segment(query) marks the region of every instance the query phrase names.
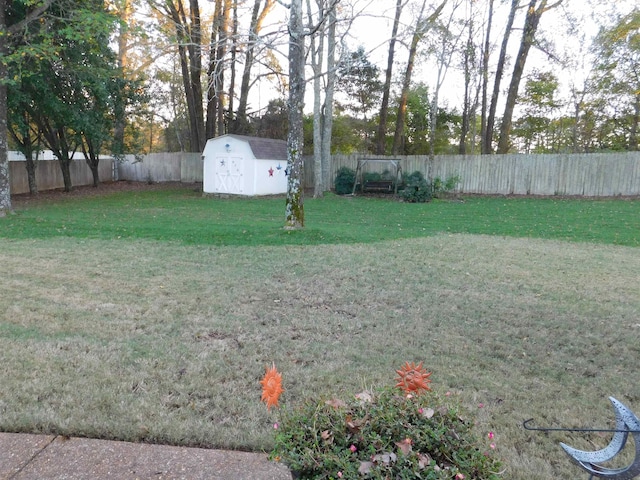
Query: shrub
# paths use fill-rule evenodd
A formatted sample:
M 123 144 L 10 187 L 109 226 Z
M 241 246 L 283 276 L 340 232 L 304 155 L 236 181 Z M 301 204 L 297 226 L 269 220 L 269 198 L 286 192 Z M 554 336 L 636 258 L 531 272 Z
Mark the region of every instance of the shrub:
M 443 182 L 439 177 L 434 178 L 432 186 L 433 196 L 437 198 L 442 194 L 445 194 L 454 190 L 458 183 L 460 183 L 461 179 L 458 175 L 447 177 L 447 179 Z
M 408 394 L 396 389 L 385 388 L 375 392 L 363 392 L 346 401 L 331 399 L 324 401 L 309 401 L 296 408 L 282 410 L 276 432 L 275 445 L 271 458 L 285 463 L 292 471 L 294 478 L 307 479 L 412 479 L 419 478 L 431 480 L 448 479 L 472 479 L 499 480 L 500 462 L 492 456 L 489 446 L 485 449 L 473 435 L 470 421 L 464 419 L 459 404 L 450 397 L 445 397 L 446 401 L 435 393 Z
M 356 180 L 356 175 L 355 171 L 347 167 L 341 167 L 337 172 L 335 180 L 335 192 L 340 195 L 352 193 L 354 184 Z
M 430 201 L 433 195 L 432 185 L 427 182 L 421 172 L 416 171 L 408 175 L 404 180 L 404 187 L 399 194 L 401 198 L 405 201 L 413 203 L 421 203 Z

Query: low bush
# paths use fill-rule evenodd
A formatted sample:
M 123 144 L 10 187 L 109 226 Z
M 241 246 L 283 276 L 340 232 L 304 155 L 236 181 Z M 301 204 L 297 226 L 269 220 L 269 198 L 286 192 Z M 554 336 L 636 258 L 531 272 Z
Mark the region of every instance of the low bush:
M 335 193 L 341 195 L 348 194 L 352 193 L 354 184 L 356 179 L 356 172 L 352 169 L 348 167 L 341 167 L 337 172 L 335 180 Z
M 414 203 L 420 203 L 429 202 L 433 196 L 433 189 L 431 184 L 426 181 L 422 173 L 417 170 L 409 175 L 404 180 L 404 188 L 399 193 L 400 196 L 404 201 Z
M 416 171 L 403 178 L 403 187 L 400 193 L 400 197 L 405 201 L 414 203 L 427 202 L 433 198 L 437 198 L 453 190 L 461 180 L 458 175 L 449 177 L 444 181 L 439 177 L 435 177 L 432 182 L 427 181 L 420 171 Z
M 432 185 L 433 196 L 437 198 L 442 195 L 450 192 L 455 189 L 457 185 L 461 182 L 461 178 L 457 175 L 448 177 L 445 181 L 438 177 L 434 178 Z
M 484 445 L 473 434 L 471 421 L 465 419 L 458 402 L 450 396 L 442 397 L 430 391 L 423 382 L 422 387 L 414 390 L 387 388 L 374 392 L 362 392 L 345 401 L 336 398 L 317 401 L 308 401 L 296 408 L 282 409 L 276 431 L 275 446 L 270 458 L 284 462 L 291 470 L 295 479 L 413 479 L 418 478 L 431 480 L 452 479 L 472 479 L 495 480 L 500 478 L 500 463 L 493 455 L 492 433 L 488 433 L 488 439 Z M 409 369 L 406 378 L 410 379 L 421 366 L 406 364 Z

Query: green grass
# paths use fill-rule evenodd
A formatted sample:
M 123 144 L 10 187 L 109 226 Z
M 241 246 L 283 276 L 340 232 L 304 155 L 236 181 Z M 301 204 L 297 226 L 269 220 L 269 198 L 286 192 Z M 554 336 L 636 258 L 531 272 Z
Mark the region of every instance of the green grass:
M 432 373 L 432 388 L 457 395 L 473 417 L 480 437 L 493 430 L 498 453 L 508 468 L 504 478 L 523 480 L 582 477 L 557 444 L 561 441 L 587 450 L 602 447 L 609 441 L 606 435 L 525 432 L 521 421 L 532 417 L 541 426 L 613 426 L 614 415 L 606 397 L 615 396 L 640 414 L 640 298 L 639 201 L 607 200 L 479 198 L 414 205 L 381 199 L 330 197 L 306 201 L 307 227 L 304 231 L 284 232 L 284 199 L 211 199 L 186 187 L 99 197 L 16 204 L 17 214 L 0 220 L 0 386 L 0 430 L 51 433 L 173 444 L 258 450 L 270 448 L 278 410 L 267 411 L 260 401 L 260 377 L 274 361 L 284 378 L 283 405 L 292 405 L 312 395 L 342 396 L 393 383 L 394 371 L 406 361 L 423 362 Z
M 79 200 L 69 199 L 56 203 L 35 205 L 11 217 L 0 226 L 0 236 L 6 238 L 43 238 L 62 237 L 108 239 L 143 239 L 178 242 L 188 245 L 254 245 L 366 243 L 396 239 L 421 237 L 442 233 L 464 233 L 550 239 L 634 246 L 640 246 L 640 200 L 602 200 L 471 197 L 463 200 L 439 200 L 426 204 L 410 204 L 377 198 L 328 196 L 322 199 L 305 199 L 306 228 L 302 231 L 286 231 L 281 228 L 284 223 L 284 202 L 283 198 L 235 199 L 204 198 L 198 191 L 186 188 L 173 189 L 123 193 Z

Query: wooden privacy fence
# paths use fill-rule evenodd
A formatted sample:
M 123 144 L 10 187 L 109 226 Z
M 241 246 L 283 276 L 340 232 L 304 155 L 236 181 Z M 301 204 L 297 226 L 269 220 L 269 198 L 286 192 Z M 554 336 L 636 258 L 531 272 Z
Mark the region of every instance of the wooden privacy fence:
M 60 166 L 58 161 L 54 159 L 47 159 L 45 160 L 38 160 L 36 164 L 36 184 L 39 191 L 51 190 L 65 187 Z M 9 163 L 9 168 L 10 190 L 12 194 L 29 193 L 28 175 L 26 169 L 26 160 L 12 159 Z M 93 181 L 92 173 L 84 159 L 73 159 L 70 165 L 71 180 L 73 186 L 92 185 Z M 110 158 L 105 158 L 100 160 L 98 169 L 100 181 L 112 181 L 113 160 Z
M 460 193 L 484 194 L 549 195 L 568 195 L 602 197 L 615 196 L 640 196 L 640 152 L 617 153 L 588 154 L 490 155 L 465 155 L 437 156 L 431 161 L 428 156 L 393 156 L 399 159 L 402 170 L 406 175 L 419 170 L 425 177 L 446 179 L 457 175 L 461 180 L 456 189 Z M 200 153 L 177 152 L 150 154 L 137 159 L 132 155 L 115 164 L 110 157 L 100 161 L 100 181 L 120 180 L 160 182 L 203 182 L 203 161 Z M 62 188 L 63 184 L 59 164 L 54 160 L 38 161 L 37 178 L 39 190 Z M 386 158 L 381 156 L 362 154 L 336 155 L 332 157 L 330 188 L 333 189 L 336 172 L 342 167 L 348 167 L 356 171 L 358 158 Z M 25 193 L 29 191 L 24 161 L 10 161 L 11 193 Z M 84 160 L 73 160 L 71 167 L 73 186 L 92 184 L 91 173 Z M 313 159 L 308 157 L 305 161 L 304 182 L 307 188 L 313 188 Z M 383 164 L 370 162 L 367 171 L 383 171 Z
M 201 153 L 176 152 L 172 153 L 154 153 L 136 158 L 134 155 L 126 155 L 124 161 L 118 162 L 118 171 L 117 176 L 119 180 L 159 182 L 179 182 L 190 183 L 203 181 L 203 161 Z
M 455 155 L 437 156 L 431 161 L 428 156 L 399 156 L 403 173 L 409 174 L 415 171 L 421 171 L 426 178 L 439 178 L 443 180 L 456 175 L 461 180 L 456 189 L 460 193 L 485 194 L 544 195 L 570 195 L 599 197 L 618 196 L 640 196 L 640 152 L 623 152 L 619 153 L 585 154 L 487 155 Z M 385 158 L 379 156 L 361 155 L 333 155 L 332 160 L 332 188 L 337 170 L 343 167 L 349 167 L 355 171 L 358 158 Z M 371 164 L 370 171 L 381 170 L 382 166 Z

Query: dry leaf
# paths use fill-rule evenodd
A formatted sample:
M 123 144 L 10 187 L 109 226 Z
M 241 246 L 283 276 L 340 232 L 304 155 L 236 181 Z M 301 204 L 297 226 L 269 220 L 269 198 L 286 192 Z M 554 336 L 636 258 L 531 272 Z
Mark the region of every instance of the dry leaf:
M 346 407 L 346 403 L 343 401 L 339 399 L 332 399 L 326 401 L 325 404 L 337 409 L 338 408 L 342 408 Z
M 432 460 L 430 456 L 426 454 L 420 453 L 418 455 L 419 469 L 423 469 L 430 466 Z
M 360 419 L 356 419 L 354 420 L 351 415 L 347 415 L 346 418 L 346 423 L 347 427 L 352 434 L 357 434 L 360 430 L 362 426 L 363 425 L 368 421 L 368 417 L 367 417 Z
M 358 400 L 363 403 L 371 403 L 373 400 L 373 396 L 370 392 L 366 391 L 363 391 L 363 392 L 356 394 L 355 397 Z
M 412 452 L 412 443 L 411 439 L 407 438 L 399 442 L 395 442 L 396 445 L 405 456 Z
M 376 455 L 372 458 L 375 463 L 383 463 L 386 465 L 393 463 L 397 460 L 397 456 L 394 453 L 390 452 L 388 453 L 378 454 Z
M 326 430 L 321 432 L 321 438 L 326 441 L 330 442 L 333 440 L 331 432 L 328 430 Z
M 435 412 L 433 409 L 429 408 L 428 409 L 424 409 L 422 412 L 422 416 L 429 419 L 432 418 L 435 413 Z
M 361 461 L 358 471 L 361 475 L 367 475 L 371 470 L 374 465 L 372 462 L 366 461 Z

